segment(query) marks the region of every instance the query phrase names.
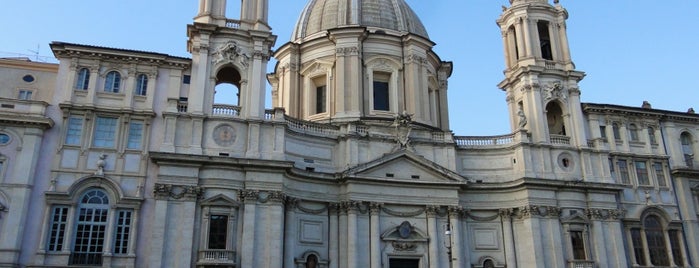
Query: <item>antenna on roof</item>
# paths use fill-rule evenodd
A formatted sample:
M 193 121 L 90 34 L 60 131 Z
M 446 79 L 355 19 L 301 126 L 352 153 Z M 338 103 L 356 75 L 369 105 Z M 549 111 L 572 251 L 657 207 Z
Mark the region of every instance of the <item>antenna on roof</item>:
M 39 62 L 39 54 L 40 48 L 40 44 L 37 44 L 37 47 L 35 51 L 33 50 L 27 50 L 30 52 L 34 53 L 35 59 L 35 61 Z

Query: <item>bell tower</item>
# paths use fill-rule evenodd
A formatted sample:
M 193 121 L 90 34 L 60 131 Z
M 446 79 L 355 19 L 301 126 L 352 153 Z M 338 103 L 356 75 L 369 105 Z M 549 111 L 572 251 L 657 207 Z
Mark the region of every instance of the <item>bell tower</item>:
M 188 99 L 188 112 L 195 114 L 208 115 L 225 110 L 225 114 L 237 116 L 244 119 L 264 119 L 265 107 L 266 71 L 272 48 L 276 39 L 267 23 L 268 13 L 268 0 L 238 0 L 234 2 L 223 0 L 200 0 L 198 13 L 193 24 L 188 25 L 188 50 L 192 55 L 191 81 Z M 226 5 L 238 2 L 241 12 L 239 19 L 227 18 Z M 220 103 L 222 94 L 231 98 L 224 103 Z M 228 86 L 219 90 L 221 85 Z
M 569 14 L 560 4 L 558 0 L 554 0 L 552 5 L 548 0 L 510 0 L 511 7 L 503 7 L 503 13 L 497 21 L 502 33 L 505 55 L 505 79 L 497 85 L 506 92 L 512 130 L 517 131 L 521 129 L 528 131 L 532 137 L 532 141 L 538 143 L 560 143 L 583 147 L 587 141 L 585 135 L 578 83 L 584 78 L 585 74 L 576 70 L 571 58 L 566 31 L 566 20 Z

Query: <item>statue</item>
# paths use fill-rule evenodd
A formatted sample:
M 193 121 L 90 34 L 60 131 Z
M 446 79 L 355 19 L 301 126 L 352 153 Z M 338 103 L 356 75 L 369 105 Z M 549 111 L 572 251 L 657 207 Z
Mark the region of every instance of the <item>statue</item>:
M 106 165 L 106 161 L 107 155 L 105 154 L 103 154 L 99 156 L 99 159 L 96 164 L 97 164 L 97 170 L 95 173 L 95 175 L 104 175 L 104 169 Z
M 527 119 L 525 114 L 521 106 L 520 106 L 517 112 L 518 118 L 519 116 L 519 128 L 522 129 L 527 125 Z
M 248 68 L 248 61 L 252 58 L 248 54 L 244 52 L 242 48 L 238 46 L 236 42 L 230 41 L 223 45 L 213 53 L 213 62 L 218 63 L 225 61 L 233 61 L 237 59 L 239 64 L 244 68 Z

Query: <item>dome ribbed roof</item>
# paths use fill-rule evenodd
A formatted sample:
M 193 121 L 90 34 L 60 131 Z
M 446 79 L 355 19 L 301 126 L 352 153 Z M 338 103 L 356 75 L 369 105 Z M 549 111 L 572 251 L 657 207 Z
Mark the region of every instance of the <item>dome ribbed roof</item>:
M 428 38 L 428 35 L 423 24 L 412 9 L 408 5 L 404 0 L 309 0 L 298 21 L 291 39 L 296 40 L 320 32 L 330 29 L 346 26 L 357 26 L 376 27 L 405 32 L 419 35 Z

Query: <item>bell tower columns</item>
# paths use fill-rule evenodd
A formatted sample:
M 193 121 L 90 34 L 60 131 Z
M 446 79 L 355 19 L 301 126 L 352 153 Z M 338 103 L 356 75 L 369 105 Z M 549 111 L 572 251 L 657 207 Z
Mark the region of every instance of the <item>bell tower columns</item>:
M 510 0 L 511 7 L 503 7 L 503 13 L 497 21 L 502 33 L 505 57 L 505 79 L 497 85 L 507 94 L 512 132 L 524 129 L 531 134 L 533 143 L 560 143 L 586 147 L 587 139 L 583 126 L 583 118 L 580 103 L 580 92 L 578 84 L 585 76 L 583 72 L 576 70 L 571 58 L 566 32 L 566 21 L 569 13 L 555 0 L 552 5 L 548 0 Z

